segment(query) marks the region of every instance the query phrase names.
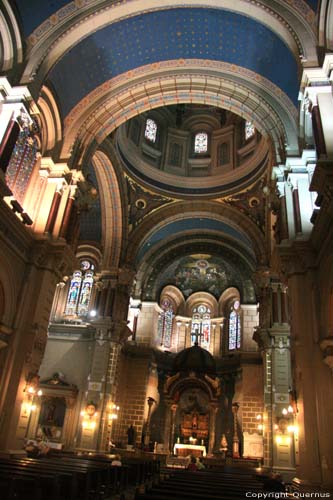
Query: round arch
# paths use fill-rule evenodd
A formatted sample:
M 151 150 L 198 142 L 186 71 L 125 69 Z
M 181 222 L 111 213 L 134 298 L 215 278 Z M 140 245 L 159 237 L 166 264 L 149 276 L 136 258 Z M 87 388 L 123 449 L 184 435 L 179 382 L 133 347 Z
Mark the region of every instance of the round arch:
M 297 109 L 285 93 L 270 81 L 250 70 L 231 64 L 217 61 L 197 60 L 184 60 L 166 61 L 141 67 L 108 81 L 99 86 L 78 103 L 65 118 L 64 140 L 61 155 L 64 160 L 69 158 L 76 142 L 82 155 L 74 159 L 79 164 L 86 160 L 83 151 L 88 151 L 92 143 L 97 148 L 112 131 L 132 117 L 154 108 L 180 103 L 195 103 L 216 106 L 229 110 L 246 119 L 252 121 L 259 132 L 266 138 L 271 139 L 278 161 L 284 153 L 298 154 Z
M 103 257 L 101 263 L 101 269 L 117 268 L 120 264 L 123 240 L 124 235 L 123 214 L 121 198 L 121 192 L 117 176 L 111 160 L 108 154 L 102 150 L 97 150 L 92 157 L 92 165 L 95 170 L 101 198 L 102 222 L 102 239 Z
M 203 2 L 199 0 L 160 0 L 157 7 L 155 0 L 147 0 L 143 2 L 133 2 L 129 0 L 113 3 L 107 6 L 104 2 L 92 12 L 90 2 L 71 2 L 73 8 L 68 9 L 68 5 L 56 12 L 35 29 L 28 39 L 29 45 L 29 59 L 22 76 L 21 83 L 28 83 L 38 71 L 38 81 L 42 82 L 53 65 L 69 50 L 79 41 L 96 31 L 110 24 L 142 14 L 158 10 L 167 10 L 182 6 L 204 8 L 225 9 L 257 19 L 274 31 L 295 54 L 303 56 L 306 60 L 315 65 L 317 61 L 315 31 L 316 24 L 315 13 L 305 2 L 270 6 L 263 2 L 252 3 L 240 0 L 228 0 L 221 5 L 220 0 L 213 0 L 209 2 Z
M 189 201 L 175 203 L 162 207 L 153 214 L 148 220 L 143 222 L 131 235 L 126 258 L 128 262 L 134 262 L 138 251 L 149 235 L 160 227 L 164 226 L 169 222 L 178 220 L 191 219 L 195 211 L 196 217 L 206 217 L 211 219 L 213 214 L 213 218 L 217 220 L 226 221 L 248 237 L 251 243 L 257 262 L 262 264 L 266 263 L 267 258 L 266 245 L 264 236 L 258 227 L 252 222 L 242 213 L 224 203 L 219 203 L 215 201 L 202 201 L 200 205 L 200 210 Z

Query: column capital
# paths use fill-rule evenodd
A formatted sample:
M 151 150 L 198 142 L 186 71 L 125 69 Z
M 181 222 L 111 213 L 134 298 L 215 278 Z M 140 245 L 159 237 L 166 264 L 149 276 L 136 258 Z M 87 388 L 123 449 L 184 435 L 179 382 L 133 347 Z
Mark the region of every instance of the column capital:
M 258 345 L 260 350 L 265 351 L 272 348 L 271 344 L 271 340 L 268 329 L 265 329 L 256 327 L 254 330 L 253 339 Z
M 310 242 L 301 240 L 298 241 L 294 240 L 294 241 L 277 245 L 274 250 L 273 259 L 274 267 L 283 276 L 288 279 L 291 276 L 297 274 L 305 274 L 307 271 L 316 267 L 315 253 Z
M 333 337 L 328 337 L 320 342 L 320 347 L 323 352 L 324 359 L 323 360 L 326 365 L 330 368 L 332 374 L 333 376 Z

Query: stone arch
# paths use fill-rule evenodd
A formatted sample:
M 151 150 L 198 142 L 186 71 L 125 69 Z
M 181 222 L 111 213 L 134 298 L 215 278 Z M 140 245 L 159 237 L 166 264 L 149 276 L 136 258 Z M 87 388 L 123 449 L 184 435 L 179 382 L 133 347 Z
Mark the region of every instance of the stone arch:
M 191 295 L 186 301 L 186 316 L 192 317 L 192 309 L 202 303 L 209 307 L 211 311 L 211 317 L 215 317 L 218 316 L 218 305 L 217 301 L 214 296 L 209 293 L 205 292 L 196 292 Z
M 92 164 L 95 170 L 98 183 L 101 200 L 102 218 L 102 236 L 103 258 L 100 266 L 105 269 L 119 266 L 121 256 L 123 237 L 123 214 L 120 190 L 117 176 L 112 162 L 107 154 L 101 150 L 97 150 L 92 157 Z
M 248 3 L 240 0 L 228 0 L 222 4 L 217 0 L 206 2 L 199 0 L 189 1 L 173 0 L 161 0 L 157 8 L 155 0 L 148 0 L 144 4 L 126 1 L 108 5 L 103 4 L 92 13 L 90 5 L 86 3 L 72 2 L 73 8 L 68 10 L 68 4 L 42 23 L 29 37 L 29 60 L 22 76 L 21 83 L 27 83 L 38 71 L 38 80 L 43 81 L 53 65 L 61 58 L 64 53 L 74 46 L 77 41 L 108 25 L 127 18 L 132 17 L 155 10 L 163 10 L 190 5 L 205 8 L 226 9 L 258 19 L 281 37 L 286 45 L 295 53 L 297 52 L 306 58 L 311 64 L 315 65 L 317 61 L 315 31 L 316 22 L 315 13 L 305 2 L 279 5 L 272 7 L 260 2 L 250 4 L 252 8 L 249 9 Z
M 0 56 L 0 62 L 2 65 L 0 68 L 2 72 L 6 71 L 10 71 L 15 63 L 22 63 L 23 59 L 23 49 L 19 26 L 17 22 L 13 11 L 8 0 L 3 0 L 0 9 Z
M 215 201 L 202 201 L 200 211 L 190 202 L 179 202 L 163 207 L 155 212 L 149 219 L 138 226 L 133 232 L 131 236 L 127 251 L 127 262 L 134 262 L 139 248 L 143 243 L 147 236 L 157 229 L 160 225 L 164 225 L 173 220 L 184 219 L 193 217 L 193 211 L 197 217 L 205 216 L 212 217 L 218 220 L 225 220 L 246 235 L 251 241 L 253 250 L 258 263 L 265 263 L 267 259 L 266 252 L 266 247 L 263 235 L 257 226 L 248 219 L 245 215 L 226 204 L 222 204 Z
M 298 154 L 297 111 L 293 103 L 276 85 L 250 70 L 224 62 L 189 59 L 162 62 L 145 66 L 128 72 L 104 83 L 89 94 L 72 109 L 65 119 L 64 141 L 61 153 L 62 158 L 68 158 L 75 142 L 80 145 L 81 155 L 74 160 L 79 163 L 85 162 L 83 150 L 88 149 L 94 136 L 98 146 L 116 128 L 131 118 L 150 109 L 180 103 L 195 103 L 211 105 L 227 109 L 252 122 L 261 134 L 272 141 L 278 160 L 287 146 L 289 154 Z
M 238 289 L 234 287 L 231 287 L 227 289 L 220 295 L 218 306 L 219 306 L 219 313 L 222 317 L 223 316 L 231 300 L 236 300 L 236 299 L 240 300 L 240 293 Z
M 160 303 L 164 297 L 168 297 L 172 302 L 174 306 L 174 312 L 177 314 L 182 314 L 184 310 L 185 305 L 185 301 L 183 295 L 180 290 L 176 287 L 172 285 L 167 285 L 169 286 L 164 287 L 161 292 L 160 295 Z

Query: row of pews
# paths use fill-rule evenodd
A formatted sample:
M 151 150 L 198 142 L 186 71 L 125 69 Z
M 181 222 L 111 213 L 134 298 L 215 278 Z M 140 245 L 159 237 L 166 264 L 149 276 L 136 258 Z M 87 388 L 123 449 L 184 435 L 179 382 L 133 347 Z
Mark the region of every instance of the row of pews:
M 120 467 L 111 466 L 111 461 L 107 456 L 68 455 L 40 458 L 0 458 L 0 495 L 2 500 L 98 500 L 116 498 L 123 498 L 126 491 L 142 488 L 144 484 L 153 483 L 159 475 L 159 462 L 151 460 L 147 461 L 133 458 L 128 460 Z
M 245 499 L 250 496 L 249 492 L 253 493 L 252 498 L 258 493 L 263 491 L 263 485 L 255 476 L 252 470 L 239 469 L 226 466 L 222 470 L 216 471 L 207 470 L 197 471 L 192 471 L 177 469 L 170 470 L 170 469 L 161 470 L 160 481 L 154 484 L 144 492 L 138 493 L 135 498 L 138 500 L 228 500 Z

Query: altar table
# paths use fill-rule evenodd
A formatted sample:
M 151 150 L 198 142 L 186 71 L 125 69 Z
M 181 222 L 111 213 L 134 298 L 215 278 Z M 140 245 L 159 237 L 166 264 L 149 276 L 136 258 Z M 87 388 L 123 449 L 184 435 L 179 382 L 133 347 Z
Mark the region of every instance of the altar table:
M 185 444 L 175 443 L 173 451 L 174 455 L 181 456 L 193 455 L 196 456 L 206 456 L 206 447 L 202 445 L 197 445 Z

